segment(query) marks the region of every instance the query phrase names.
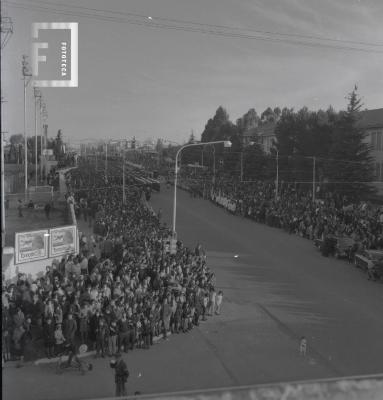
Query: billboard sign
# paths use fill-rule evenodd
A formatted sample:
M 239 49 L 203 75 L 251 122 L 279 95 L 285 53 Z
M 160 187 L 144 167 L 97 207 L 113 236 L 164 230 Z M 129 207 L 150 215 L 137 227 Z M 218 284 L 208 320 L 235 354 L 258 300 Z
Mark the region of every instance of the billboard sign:
M 15 235 L 15 242 L 16 264 L 35 261 L 48 258 L 48 228 L 43 230 L 17 233 Z
M 78 253 L 78 242 L 77 229 L 75 225 L 71 225 L 73 226 L 69 226 L 54 228 L 50 229 L 50 242 L 49 251 L 50 257 L 54 257 L 66 254 Z

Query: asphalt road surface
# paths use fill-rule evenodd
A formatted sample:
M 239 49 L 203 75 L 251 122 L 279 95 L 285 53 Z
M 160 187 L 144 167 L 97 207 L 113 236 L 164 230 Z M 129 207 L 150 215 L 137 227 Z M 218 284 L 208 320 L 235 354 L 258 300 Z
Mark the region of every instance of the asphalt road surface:
M 187 246 L 194 246 L 199 241 L 207 251 L 209 265 L 216 274 L 217 288 L 224 291 L 222 315 L 212 317 L 188 334 L 171 335 L 170 340 L 153 346 L 150 350 L 136 350 L 124 356 L 130 371 L 128 395 L 140 390 L 141 394 L 264 383 L 379 373 L 383 372 L 383 284 L 368 281 L 365 273 L 346 262 L 322 257 L 310 241 L 286 233 L 227 213 L 206 200 L 190 198 L 188 194 L 178 190 L 177 229 L 179 237 Z M 40 399 L 78 399 L 114 396 L 114 378 L 107 359 L 93 360 L 94 370 L 83 377 L 74 372 L 56 376 L 51 365 L 38 366 L 28 365 L 20 369 L 6 367 L 3 371 L 3 395 L 10 400 L 29 398 Z M 151 202 L 154 210 L 162 209 L 163 219 L 171 226 L 173 189 L 167 190 L 163 185 L 161 193 L 154 193 Z M 299 355 L 299 338 L 304 335 L 309 343 L 306 358 Z
M 314 247 L 312 242 L 275 228 L 271 228 L 240 217 L 231 215 L 206 200 L 190 198 L 186 192 L 178 189 L 177 220 L 176 228 L 179 238 L 191 247 L 199 240 L 207 250 L 209 264 L 216 273 L 218 287 L 224 290 L 224 317 L 216 322 L 217 337 L 209 334 L 204 337 L 213 355 L 219 358 L 227 374 L 227 384 L 246 384 L 254 382 L 356 375 L 383 372 L 383 284 L 368 281 L 365 273 L 346 262 L 323 257 Z M 155 211 L 162 208 L 165 220 L 171 225 L 172 201 L 173 189 L 163 188 L 161 194 L 153 196 L 152 204 Z M 298 355 L 298 344 L 301 336 L 306 336 L 308 343 L 308 355 L 303 361 Z

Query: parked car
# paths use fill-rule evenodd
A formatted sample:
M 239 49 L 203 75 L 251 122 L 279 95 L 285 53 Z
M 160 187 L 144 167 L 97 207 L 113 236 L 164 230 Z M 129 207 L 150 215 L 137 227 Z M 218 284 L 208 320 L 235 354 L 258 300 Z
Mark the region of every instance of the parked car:
M 329 234 L 323 240 L 319 239 L 315 239 L 314 242 L 315 246 L 321 250 L 322 255 L 327 256 L 332 255 L 336 258 L 347 258 L 352 261 L 351 255 L 355 252 L 356 244 L 355 240 L 349 237 L 345 236 L 338 236 Z
M 355 255 L 355 262 L 354 260 L 356 266 L 363 269 L 367 271 L 369 279 L 377 280 L 378 279 L 383 279 L 383 251 L 379 250 L 365 250 Z
M 337 258 L 349 258 L 350 262 L 352 262 L 352 258 L 350 256 L 353 252 L 356 247 L 356 243 L 354 239 L 351 238 L 346 236 L 341 236 L 343 237 L 336 237 L 337 242 L 335 248 L 335 252 L 334 256 Z

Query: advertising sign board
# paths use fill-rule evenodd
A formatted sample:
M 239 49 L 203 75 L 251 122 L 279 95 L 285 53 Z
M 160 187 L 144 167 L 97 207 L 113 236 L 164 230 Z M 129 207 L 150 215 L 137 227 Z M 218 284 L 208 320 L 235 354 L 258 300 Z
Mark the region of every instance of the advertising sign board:
M 48 258 L 48 228 L 43 230 L 17 233 L 15 235 L 15 242 L 16 264 L 34 261 L 43 259 Z
M 69 226 L 54 228 L 50 229 L 50 240 L 49 253 L 50 257 L 54 257 L 66 254 L 74 253 L 78 253 L 78 244 L 77 229 L 75 225 Z

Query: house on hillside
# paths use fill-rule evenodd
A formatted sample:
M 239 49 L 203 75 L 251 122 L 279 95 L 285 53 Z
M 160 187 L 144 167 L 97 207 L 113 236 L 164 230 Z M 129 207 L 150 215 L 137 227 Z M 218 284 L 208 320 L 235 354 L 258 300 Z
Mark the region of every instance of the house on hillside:
M 367 110 L 360 112 L 360 118 L 358 122 L 358 126 L 365 131 L 366 135 L 365 139 L 371 146 L 371 154 L 374 160 L 375 172 L 375 185 L 378 189 L 379 193 L 383 195 L 383 108 L 378 108 L 380 109 Z
M 257 128 L 258 142 L 262 145 L 264 150 L 266 154 L 270 153 L 271 148 L 275 147 L 274 145 L 277 141 L 276 135 L 275 132 L 277 122 L 272 121 L 271 122 L 267 122 L 261 125 Z
M 257 141 L 257 127 L 251 127 L 253 128 L 246 129 L 241 135 L 242 146 L 244 147 L 248 146 L 253 142 Z
M 266 122 L 266 123 L 247 129 L 243 132 L 241 136 L 242 144 L 244 147 L 248 146 L 253 142 L 257 142 L 262 146 L 264 151 L 268 154 L 270 153 L 270 149 L 274 147 L 274 142 L 275 144 L 277 140 L 275 134 L 276 122 Z

